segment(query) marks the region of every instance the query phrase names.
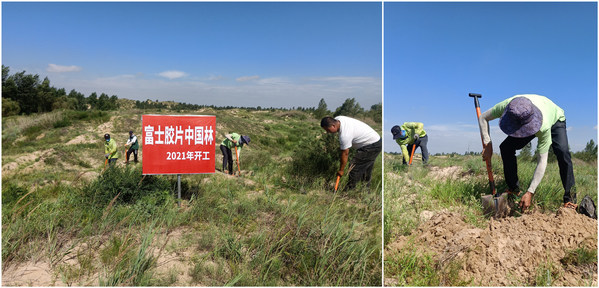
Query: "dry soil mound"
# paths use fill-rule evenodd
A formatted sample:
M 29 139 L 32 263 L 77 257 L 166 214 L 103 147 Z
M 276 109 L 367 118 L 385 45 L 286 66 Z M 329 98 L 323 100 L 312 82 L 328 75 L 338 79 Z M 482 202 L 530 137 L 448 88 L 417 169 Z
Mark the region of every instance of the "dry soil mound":
M 556 214 L 533 213 L 517 218 L 507 218 L 499 220 L 491 220 L 488 227 L 481 229 L 465 223 L 463 216 L 459 214 L 446 212 L 437 214 L 418 228 L 413 234 L 416 245 L 425 251 L 434 253 L 439 262 L 454 261 L 462 264 L 460 278 L 467 281 L 472 279 L 471 285 L 496 286 L 534 284 L 539 268 L 550 263 L 554 272 L 552 285 L 565 286 L 589 285 L 588 281 L 592 277 L 593 285 L 597 286 L 597 266 L 587 267 L 560 264 L 560 260 L 564 258 L 568 252 L 583 246 L 597 250 L 597 220 L 578 214 L 574 210 L 561 208 Z M 397 253 L 408 244 L 408 237 L 403 237 L 396 243 L 389 246 L 389 253 Z

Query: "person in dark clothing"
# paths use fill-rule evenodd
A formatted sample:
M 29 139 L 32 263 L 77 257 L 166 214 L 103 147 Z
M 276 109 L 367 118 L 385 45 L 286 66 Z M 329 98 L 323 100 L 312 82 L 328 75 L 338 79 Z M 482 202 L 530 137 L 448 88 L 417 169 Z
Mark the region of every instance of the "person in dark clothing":
M 133 131 L 129 131 L 129 138 L 125 146 L 130 145 L 131 145 L 128 150 L 126 154 L 126 161 L 127 165 L 129 162 L 130 156 L 133 152 L 134 158 L 134 162 L 138 164 L 138 153 L 139 145 L 137 137 L 133 133 Z
M 250 137 L 246 135 L 241 135 L 237 133 L 232 133 L 224 136 L 226 137 L 223 141 L 220 146 L 221 151 L 223 155 L 223 167 L 222 169 L 223 173 L 227 173 L 232 175 L 234 173 L 232 151 L 232 147 L 233 149 L 237 148 L 237 152 L 239 154 L 244 145 L 250 143 Z M 236 157 L 240 157 L 237 154 Z
M 348 183 L 344 190 L 349 190 L 354 189 L 359 181 L 365 181 L 367 187 L 370 187 L 371 177 L 375 161 L 382 150 L 382 140 L 376 131 L 362 121 L 344 116 L 338 116 L 334 118 L 330 117 L 324 117 L 321 121 L 321 127 L 328 133 L 339 133 L 340 151 L 340 166 L 336 176 L 342 177 L 344 173 L 345 167 L 348 161 L 350 147 L 356 149 L 356 153 L 351 162 L 350 167 Z

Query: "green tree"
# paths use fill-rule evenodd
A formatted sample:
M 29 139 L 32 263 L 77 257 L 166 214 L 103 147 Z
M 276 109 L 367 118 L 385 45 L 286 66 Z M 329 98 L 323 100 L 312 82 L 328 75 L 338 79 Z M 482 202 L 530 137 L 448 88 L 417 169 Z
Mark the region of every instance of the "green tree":
M 378 123 L 382 123 L 382 103 L 378 103 L 371 106 L 370 110 L 368 112 L 368 116 L 376 122 Z
M 98 99 L 97 94 L 98 93 L 94 92 L 92 93 L 91 93 L 87 100 L 88 104 L 90 105 L 92 109 L 97 109 L 98 107 Z
M 2 97 L 8 99 L 12 100 L 16 102 L 17 98 L 17 87 L 14 78 L 10 77 L 9 70 L 10 72 L 9 67 L 2 65 Z
M 321 98 L 319 102 L 318 106 L 315 111 L 314 109 L 313 115 L 314 115 L 316 119 L 320 119 L 324 117 L 330 113 L 330 112 L 327 107 L 327 105 L 324 99 L 325 98 Z
M 101 93 L 100 97 L 98 99 L 97 109 L 102 110 L 110 110 L 110 100 L 108 95 L 104 93 Z
M 37 98 L 39 99 L 38 108 L 38 112 L 47 112 L 52 111 L 52 106 L 55 100 L 55 91 L 56 89 L 50 86 L 50 81 L 46 76 L 41 84 L 37 88 Z
M 585 147 L 582 151 L 574 153 L 573 152 L 573 156 L 582 160 L 587 161 L 596 161 L 597 159 L 597 144 L 593 141 L 595 140 L 591 139 L 587 143 Z
M 73 108 L 73 109 L 83 111 L 87 110 L 87 105 L 86 100 L 84 94 L 78 92 L 73 89 L 73 90 L 70 91 L 67 97 L 70 99 L 74 99 L 75 101 L 75 105 Z
M 364 113 L 364 109 L 356 102 L 355 98 L 351 98 L 350 100 L 349 98 L 345 100 L 345 101 L 341 106 L 337 108 L 333 116 L 334 117 L 341 115 L 346 116 L 355 117 L 360 115 Z
M 41 107 L 39 98 L 37 88 L 40 84 L 39 75 L 33 75 L 29 74 L 25 75 L 25 70 L 8 77 L 13 80 L 16 86 L 16 91 L 15 95 L 10 96 L 17 98 L 12 100 L 18 101 L 22 113 L 29 114 L 39 112 Z
M 20 113 L 20 108 L 19 103 L 15 101 L 8 98 L 2 97 L 2 117 L 17 115 Z

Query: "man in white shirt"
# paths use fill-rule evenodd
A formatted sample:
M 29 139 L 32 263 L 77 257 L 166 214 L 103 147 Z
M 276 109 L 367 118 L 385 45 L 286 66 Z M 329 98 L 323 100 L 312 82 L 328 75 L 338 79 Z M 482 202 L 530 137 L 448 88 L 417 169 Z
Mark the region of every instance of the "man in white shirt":
M 346 189 L 349 190 L 353 189 L 359 181 L 366 181 L 368 188 L 370 185 L 371 176 L 374 162 L 382 150 L 382 143 L 381 138 L 377 132 L 369 126 L 363 122 L 346 116 L 338 116 L 334 118 L 330 117 L 324 117 L 321 121 L 321 127 L 329 133 L 339 133 L 340 151 L 340 166 L 336 176 L 343 176 L 345 167 L 347 163 L 349 154 L 349 149 L 352 148 L 356 149 L 356 153 L 350 165 L 349 177 Z
M 128 150 L 126 154 L 126 162 L 128 165 L 129 161 L 130 155 L 132 152 L 134 155 L 134 162 L 138 164 L 138 154 L 139 144 L 136 135 L 133 134 L 133 131 L 129 131 L 129 138 L 125 146 L 130 145 L 131 145 Z

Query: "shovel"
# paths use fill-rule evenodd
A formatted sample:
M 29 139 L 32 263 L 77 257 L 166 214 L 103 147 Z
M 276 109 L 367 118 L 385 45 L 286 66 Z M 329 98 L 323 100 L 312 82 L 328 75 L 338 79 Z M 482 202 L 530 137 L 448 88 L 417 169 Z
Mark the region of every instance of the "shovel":
M 409 161 L 409 165 L 411 166 L 415 150 L 415 148 L 416 144 L 414 142 L 412 149 Z
M 499 218 L 507 216 L 511 210 L 510 207 L 507 194 L 503 194 L 498 197 L 495 197 L 496 193 L 496 189 L 492 171 L 491 158 L 486 160 L 486 168 L 488 176 L 489 181 L 490 195 L 485 195 L 481 196 L 481 203 L 483 207 L 483 211 L 485 215 L 493 215 L 497 218 Z M 474 98 L 474 104 L 476 109 L 477 119 L 480 119 L 481 113 L 478 98 L 482 98 L 482 94 L 473 93 L 469 93 L 469 96 Z M 481 133 L 481 140 L 484 149 L 484 144 Z

